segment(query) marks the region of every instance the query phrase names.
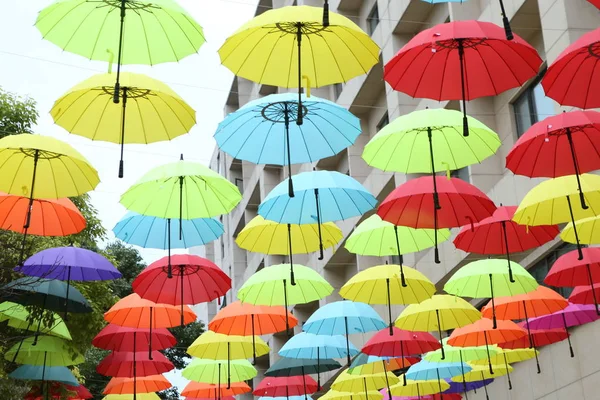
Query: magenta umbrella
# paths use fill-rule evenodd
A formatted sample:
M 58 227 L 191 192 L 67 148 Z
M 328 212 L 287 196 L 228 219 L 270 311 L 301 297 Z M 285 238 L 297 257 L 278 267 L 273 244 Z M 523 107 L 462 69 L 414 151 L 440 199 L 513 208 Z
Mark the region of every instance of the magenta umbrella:
M 570 303 L 565 309 L 546 315 L 529 319 L 525 326 L 526 326 L 533 330 L 539 330 L 558 329 L 563 328 L 568 334 L 568 328 L 570 327 L 583 325 L 600 319 L 595 306 L 591 305 L 576 304 Z M 571 344 L 570 337 L 567 337 L 570 349 L 571 357 L 574 357 L 574 352 Z

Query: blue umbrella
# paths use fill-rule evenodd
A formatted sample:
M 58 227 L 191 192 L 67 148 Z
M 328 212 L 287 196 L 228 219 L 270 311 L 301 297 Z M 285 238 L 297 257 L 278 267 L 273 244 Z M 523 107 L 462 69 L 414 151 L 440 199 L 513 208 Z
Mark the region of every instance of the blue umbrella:
M 79 382 L 73 375 L 69 368 L 61 366 L 50 367 L 46 366 L 26 365 L 22 365 L 9 374 L 10 378 L 21 380 L 42 381 L 42 391 L 44 387 L 43 382 L 53 381 L 73 386 L 79 386 Z
M 171 230 L 171 219 L 166 219 L 142 215 L 134 212 L 128 212 L 113 228 L 116 237 L 127 243 L 139 246 L 145 248 L 168 250 L 169 260 L 170 265 L 171 249 L 181 249 L 204 245 L 213 241 L 220 237 L 224 232 L 223 224 L 217 220 L 212 218 L 203 218 L 187 220 L 181 220 L 181 230 Z M 171 267 L 169 264 L 168 271 L 168 275 L 171 276 Z
M 270 95 L 250 102 L 238 110 L 228 115 L 219 125 L 214 137 L 219 148 L 235 158 L 258 164 L 288 165 L 289 176 L 291 176 L 291 164 L 306 163 L 333 156 L 354 143 L 361 131 L 360 120 L 347 110 L 333 102 L 316 97 L 302 96 L 302 121 L 298 121 L 298 100 L 296 94 L 285 93 Z M 288 193 L 290 197 L 294 197 L 293 183 L 289 181 Z
M 374 208 L 377 203 L 376 198 L 363 187 L 359 182 L 347 175 L 334 171 L 312 171 L 298 174 L 292 177 L 297 195 L 291 199 L 287 190 L 289 178 L 275 187 L 260 204 L 258 212 L 265 219 L 287 224 L 318 224 L 320 242 L 320 255 L 319 259 L 323 259 L 323 247 L 321 239 L 321 223 L 337 221 L 361 215 Z
M 281 357 L 293 358 L 316 359 L 327 359 L 342 358 L 347 356 L 348 352 L 345 338 L 341 335 L 329 336 L 331 335 L 319 335 L 306 332 L 302 332 L 294 336 L 285 343 L 278 353 Z M 360 352 L 349 342 L 349 347 L 350 355 L 353 356 Z
M 383 320 L 373 308 L 365 303 L 360 303 L 346 300 L 327 304 L 319 309 L 310 316 L 303 326 L 303 331 L 319 335 L 346 335 L 346 352 L 348 364 L 351 364 L 351 353 L 348 335 L 355 333 L 362 333 L 381 330 L 387 326 Z

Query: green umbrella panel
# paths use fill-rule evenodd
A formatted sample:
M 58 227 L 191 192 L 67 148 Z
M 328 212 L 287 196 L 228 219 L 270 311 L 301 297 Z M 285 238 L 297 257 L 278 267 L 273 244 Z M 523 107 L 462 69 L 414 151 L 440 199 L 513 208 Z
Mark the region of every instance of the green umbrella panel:
M 76 365 L 85 361 L 83 355 L 73 351 L 63 339 L 51 336 L 40 336 L 36 342 L 36 337 L 29 337 L 12 346 L 4 355 L 5 359 L 11 361 L 14 357 L 16 363 L 50 367 Z
M 0 304 L 0 322 L 7 321 L 9 327 L 17 329 L 32 331 L 38 331 L 41 333 L 59 337 L 68 340 L 73 340 L 66 325 L 60 316 L 56 313 L 52 313 L 52 318 L 47 322 L 31 317 L 29 312 L 25 306 L 15 303 L 6 301 Z
M 240 360 L 229 360 L 229 377 L 228 374 L 228 360 L 215 360 L 194 358 L 190 364 L 181 372 L 186 379 L 197 382 L 222 385 L 220 384 L 228 381 L 233 382 L 243 382 L 254 378 L 257 374 L 256 370 L 249 361 L 244 359 Z

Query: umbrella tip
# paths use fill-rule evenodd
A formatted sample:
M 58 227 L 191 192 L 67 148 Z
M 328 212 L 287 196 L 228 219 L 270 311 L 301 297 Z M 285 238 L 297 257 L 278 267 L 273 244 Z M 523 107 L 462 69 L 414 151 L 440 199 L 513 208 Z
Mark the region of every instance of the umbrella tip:
M 184 160 L 183 155 L 181 152 L 180 156 L 180 160 Z

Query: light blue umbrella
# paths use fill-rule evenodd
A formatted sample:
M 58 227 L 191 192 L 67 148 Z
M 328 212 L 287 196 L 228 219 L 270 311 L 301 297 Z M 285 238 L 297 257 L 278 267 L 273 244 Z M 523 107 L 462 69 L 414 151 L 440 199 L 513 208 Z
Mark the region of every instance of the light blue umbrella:
M 214 137 L 219 148 L 235 158 L 259 164 L 289 165 L 289 176 L 291 176 L 291 164 L 306 163 L 333 156 L 354 143 L 361 131 L 360 120 L 347 110 L 333 102 L 316 97 L 302 97 L 302 122 L 297 122 L 298 110 L 298 99 L 296 94 L 284 93 L 266 96 L 248 103 L 238 110 L 228 115 L 219 125 Z M 289 196 L 294 197 L 293 187 L 289 185 Z
M 290 358 L 315 359 L 331 359 L 347 357 L 348 355 L 346 340 L 343 335 L 318 335 L 306 332 L 302 332 L 294 336 L 285 343 L 278 353 L 280 356 Z M 349 347 L 350 357 L 359 353 L 352 343 L 349 343 Z
M 289 178 L 279 184 L 270 192 L 259 206 L 258 213 L 265 219 L 287 224 L 318 224 L 319 236 L 321 241 L 321 223 L 337 221 L 361 215 L 374 208 L 377 203 L 376 198 L 363 187 L 359 182 L 347 175 L 334 171 L 311 171 L 298 174 L 292 177 L 295 189 L 295 197 L 290 197 L 288 191 L 288 184 Z M 319 259 L 323 259 L 323 246 L 320 242 L 320 255 Z
M 79 386 L 79 382 L 73 375 L 69 368 L 61 366 L 50 367 L 46 366 L 26 365 L 22 365 L 9 374 L 10 378 L 21 380 L 44 381 L 54 381 L 65 384 L 75 386 Z
M 430 362 L 423 360 L 409 367 L 409 368 L 405 375 L 407 379 L 414 380 L 433 380 L 437 379 L 440 386 L 440 393 L 441 391 L 441 380 L 449 379 L 454 377 L 459 376 L 471 371 L 473 369 L 468 364 L 460 362 Z
M 309 317 L 303 326 L 303 331 L 319 335 L 345 335 L 348 365 L 351 363 L 349 334 L 358 333 L 362 333 L 384 329 L 387 325 L 374 309 L 367 304 L 345 300 L 327 304 L 321 307 Z

